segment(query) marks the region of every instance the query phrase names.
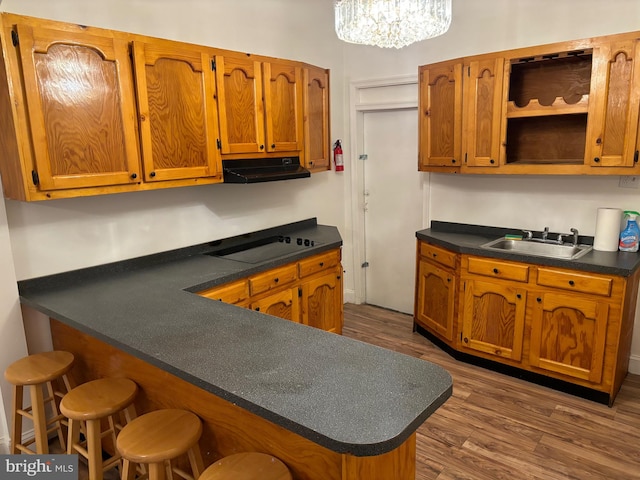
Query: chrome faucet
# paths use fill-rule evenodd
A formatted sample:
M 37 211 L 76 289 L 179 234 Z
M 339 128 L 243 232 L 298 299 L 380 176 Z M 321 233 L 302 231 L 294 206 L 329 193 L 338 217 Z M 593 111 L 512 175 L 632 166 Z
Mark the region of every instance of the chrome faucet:
M 543 241 L 546 241 L 549 233 L 549 227 L 544 227 L 544 232 L 543 230 L 542 235 L 541 237 Z
M 578 229 L 574 228 L 571 228 L 570 230 L 573 235 L 573 245 L 576 246 L 578 245 L 579 239 L 579 234 Z

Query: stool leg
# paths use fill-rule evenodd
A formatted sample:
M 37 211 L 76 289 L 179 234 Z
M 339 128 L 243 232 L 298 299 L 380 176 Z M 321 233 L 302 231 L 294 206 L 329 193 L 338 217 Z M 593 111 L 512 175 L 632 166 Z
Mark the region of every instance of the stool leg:
M 80 429 L 80 421 L 69 419 L 68 424 L 68 433 L 67 450 L 67 454 L 71 454 L 75 453 L 75 444 L 79 443 Z
M 148 468 L 149 472 L 149 480 L 165 480 L 166 476 L 164 461 L 159 463 L 151 463 Z
M 56 430 L 61 447 L 65 452 L 66 448 L 64 433 L 62 427 L 62 422 L 57 403 L 55 390 L 52 382 L 47 382 L 46 385 L 48 397 L 51 399 L 51 404 L 52 418 L 57 420 L 54 420 Z
M 188 455 L 192 470 L 193 478 L 198 479 L 203 472 L 204 468 L 203 462 L 198 443 L 197 443 L 188 451 Z
M 36 453 L 41 454 L 48 454 L 48 446 L 47 435 L 46 418 L 44 404 L 44 398 L 41 385 L 31 385 L 30 390 L 35 437 L 36 449 Z
M 86 420 L 86 426 L 87 444 L 89 475 L 89 480 L 103 480 L 102 450 L 101 445 L 101 438 L 100 419 L 96 420 Z
M 123 464 L 123 468 L 121 476 L 121 480 L 134 480 L 136 473 L 136 468 L 135 464 L 126 459 L 124 459 Z
M 23 408 L 23 387 L 20 385 L 13 385 L 13 399 L 12 422 L 12 428 L 10 454 L 18 454 L 19 452 L 17 445 L 22 443 L 22 416 L 17 412 Z

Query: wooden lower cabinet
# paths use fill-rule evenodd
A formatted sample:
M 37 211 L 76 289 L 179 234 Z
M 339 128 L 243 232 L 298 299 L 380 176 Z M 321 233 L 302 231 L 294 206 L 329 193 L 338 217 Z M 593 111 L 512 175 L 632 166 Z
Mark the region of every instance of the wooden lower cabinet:
M 461 348 L 479 351 L 494 356 L 520 362 L 522 358 L 525 315 L 526 291 L 521 285 L 497 284 L 476 280 L 467 280 L 465 284 L 462 317 L 462 341 Z
M 602 381 L 608 322 L 617 323 L 617 319 L 609 315 L 616 309 L 605 301 L 595 298 L 589 298 L 552 292 L 540 292 L 533 301 L 529 361 L 531 366 L 588 381 L 597 384 Z
M 300 314 L 299 315 L 298 288 L 287 288 L 250 303 L 250 309 L 295 322 L 299 322 Z
M 341 251 L 336 249 L 281 266 L 238 280 L 198 292 L 201 296 L 250 309 L 338 334 L 342 334 L 343 320 L 343 297 Z
M 601 274 L 460 254 L 419 241 L 418 248 L 414 322 L 443 341 L 455 351 L 514 367 L 606 394 L 611 405 L 627 373 L 640 275 L 640 271 L 628 277 Z M 435 252 L 437 257 L 456 268 L 433 262 Z
M 416 272 L 416 289 L 414 322 L 426 328 L 446 341 L 452 342 L 454 338 L 455 315 L 457 310 L 456 304 L 458 277 L 456 270 L 457 263 L 455 257 L 444 250 L 437 247 L 420 242 L 418 246 L 418 258 Z
M 343 311 L 343 294 L 341 270 L 338 268 L 324 275 L 305 282 L 301 286 L 301 318 L 303 324 L 318 328 L 329 332 L 338 333 L 342 333 Z

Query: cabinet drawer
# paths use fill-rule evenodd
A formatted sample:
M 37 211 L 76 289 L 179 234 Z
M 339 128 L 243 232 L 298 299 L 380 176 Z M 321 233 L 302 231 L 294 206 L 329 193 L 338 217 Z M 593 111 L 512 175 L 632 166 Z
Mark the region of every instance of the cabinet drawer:
M 611 296 L 613 279 L 576 272 L 572 272 L 543 268 L 538 268 L 538 275 L 537 282 L 539 285 L 558 288 L 585 293 L 589 293 L 604 296 Z
M 249 283 L 251 295 L 255 295 L 289 283 L 295 281 L 297 278 L 297 264 L 292 264 L 281 267 L 259 274 L 255 275 L 249 278 Z
M 248 298 L 249 296 L 249 290 L 247 280 L 242 280 L 218 286 L 198 293 L 200 295 L 211 299 L 233 304 L 237 303 Z
M 513 264 L 499 261 L 492 259 L 469 257 L 468 260 L 468 269 L 469 273 L 487 276 L 489 277 L 505 279 L 522 282 L 528 282 L 529 267 L 527 265 Z
M 436 246 L 422 242 L 420 244 L 420 255 L 443 265 L 451 268 L 455 268 L 457 254 Z
M 299 275 L 302 278 L 329 268 L 335 267 L 340 262 L 339 251 L 332 251 L 330 252 L 314 256 L 310 258 L 299 261 L 298 265 Z

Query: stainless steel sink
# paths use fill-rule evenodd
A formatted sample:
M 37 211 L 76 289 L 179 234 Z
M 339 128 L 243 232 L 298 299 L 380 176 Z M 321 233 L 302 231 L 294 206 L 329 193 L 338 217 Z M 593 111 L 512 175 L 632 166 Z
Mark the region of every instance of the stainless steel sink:
M 589 245 L 583 245 L 561 244 L 547 243 L 529 240 L 515 240 L 501 238 L 484 244 L 479 247 L 489 250 L 518 253 L 516 254 L 538 256 L 569 260 L 573 260 L 581 257 L 591 251 L 593 247 Z

